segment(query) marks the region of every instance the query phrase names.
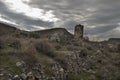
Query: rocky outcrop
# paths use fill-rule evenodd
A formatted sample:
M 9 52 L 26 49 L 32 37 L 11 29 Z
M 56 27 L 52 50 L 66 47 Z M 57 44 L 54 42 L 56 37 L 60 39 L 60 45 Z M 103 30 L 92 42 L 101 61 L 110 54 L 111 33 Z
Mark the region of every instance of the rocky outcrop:
M 64 40 L 65 41 L 69 40 L 73 38 L 73 35 L 66 30 L 67 29 L 61 28 L 52 28 L 54 29 L 50 29 L 39 31 L 34 32 L 38 34 L 39 34 L 40 38 L 46 38 L 51 40 L 52 41 L 60 42 L 60 41 Z
M 110 43 L 120 43 L 120 38 L 111 38 L 107 41 Z

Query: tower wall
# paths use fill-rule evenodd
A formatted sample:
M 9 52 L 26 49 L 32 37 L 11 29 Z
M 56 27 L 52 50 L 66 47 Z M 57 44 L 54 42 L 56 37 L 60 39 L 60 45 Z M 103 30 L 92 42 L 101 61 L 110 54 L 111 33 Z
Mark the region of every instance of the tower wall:
M 84 29 L 83 31 L 84 27 L 85 26 L 78 24 L 80 25 L 76 25 L 75 28 L 74 32 L 74 36 L 76 39 L 83 38 L 83 33 Z

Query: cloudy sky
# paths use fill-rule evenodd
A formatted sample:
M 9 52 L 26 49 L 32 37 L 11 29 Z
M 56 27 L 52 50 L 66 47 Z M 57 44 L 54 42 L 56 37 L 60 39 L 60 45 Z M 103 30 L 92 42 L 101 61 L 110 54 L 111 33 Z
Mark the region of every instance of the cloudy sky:
M 70 31 L 71 32 L 73 32 L 74 26 L 77 24 L 83 24 L 85 27 L 85 34 L 94 38 L 104 38 L 104 39 L 112 37 L 116 37 L 120 38 L 120 0 L 0 0 L 0 21 L 9 23 L 17 26 L 18 28 L 26 30 L 40 30 L 57 27 L 63 27 Z

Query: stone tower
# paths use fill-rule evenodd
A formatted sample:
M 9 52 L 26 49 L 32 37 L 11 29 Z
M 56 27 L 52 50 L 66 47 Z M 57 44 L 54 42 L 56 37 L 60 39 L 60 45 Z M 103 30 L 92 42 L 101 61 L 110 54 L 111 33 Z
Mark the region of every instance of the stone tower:
M 84 26 L 80 24 L 78 25 L 76 25 L 75 28 L 74 33 L 74 37 L 77 39 L 83 38 L 83 30 L 84 32 L 83 28 L 84 30 Z

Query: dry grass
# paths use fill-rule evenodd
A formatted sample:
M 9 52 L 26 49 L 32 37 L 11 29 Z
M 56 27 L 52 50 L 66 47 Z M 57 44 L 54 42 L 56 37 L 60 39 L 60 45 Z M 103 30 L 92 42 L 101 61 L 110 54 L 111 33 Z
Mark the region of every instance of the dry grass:
M 39 62 L 37 61 L 41 58 L 37 55 L 40 54 L 41 56 L 41 54 L 46 56 L 53 57 L 54 57 L 54 48 L 49 41 L 45 39 L 41 39 L 27 38 L 23 39 L 25 38 L 18 38 L 11 36 L 0 36 L 0 53 L 1 51 L 0 55 L 13 56 L 20 59 L 24 61 L 28 64 L 31 65 L 37 62 Z
M 37 40 L 33 40 L 34 47 L 35 47 L 37 51 L 51 57 L 54 57 L 54 48 L 52 44 L 50 44 L 48 40 L 44 39 L 35 39 Z
M 3 42 L 0 38 L 0 49 L 4 48 L 3 47 Z
M 118 50 L 120 53 L 120 44 L 118 44 Z
M 1 38 L 0 36 L 1 45 L 5 47 L 9 47 L 17 49 L 19 49 L 21 46 L 20 40 L 18 38 L 10 36 L 2 36 Z
M 35 48 L 30 41 L 31 40 L 21 40 L 21 46 L 22 44 L 20 51 L 21 49 L 21 51 L 23 55 L 22 54 L 22 59 L 27 62 L 27 64 L 31 65 L 37 62 L 38 60 L 37 55 L 36 57 L 37 52 Z

